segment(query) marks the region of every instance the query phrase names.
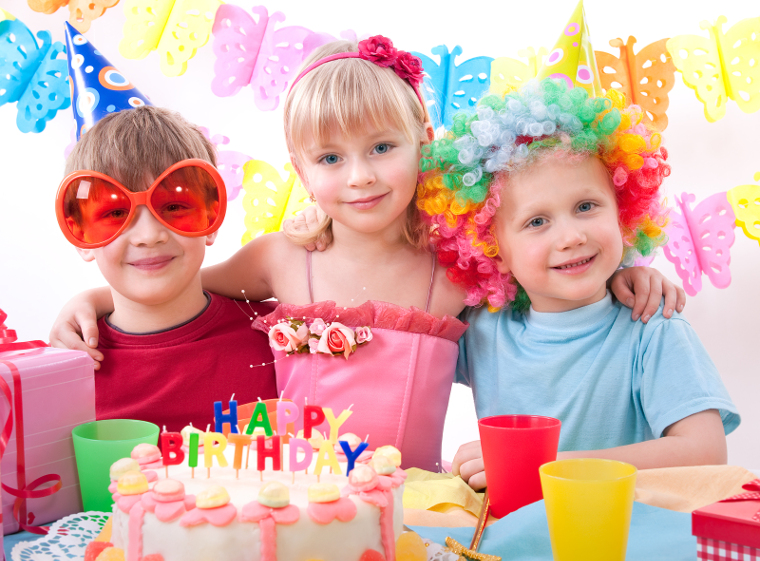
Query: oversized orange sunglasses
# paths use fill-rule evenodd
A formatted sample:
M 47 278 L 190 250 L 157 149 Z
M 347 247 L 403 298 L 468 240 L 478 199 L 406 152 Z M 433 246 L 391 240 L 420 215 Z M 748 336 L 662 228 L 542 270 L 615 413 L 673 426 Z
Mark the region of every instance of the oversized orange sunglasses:
M 183 236 L 197 237 L 211 234 L 220 227 L 225 216 L 227 199 L 224 183 L 216 168 L 206 161 L 195 159 L 188 159 L 176 163 L 163 172 L 146 191 L 132 192 L 115 180 L 104 174 L 86 170 L 76 171 L 64 178 L 58 190 L 56 201 L 56 213 L 59 225 L 63 233 L 72 244 L 80 248 L 96 248 L 105 246 L 118 237 L 129 225 L 135 216 L 138 205 L 145 205 L 158 221 L 172 231 Z

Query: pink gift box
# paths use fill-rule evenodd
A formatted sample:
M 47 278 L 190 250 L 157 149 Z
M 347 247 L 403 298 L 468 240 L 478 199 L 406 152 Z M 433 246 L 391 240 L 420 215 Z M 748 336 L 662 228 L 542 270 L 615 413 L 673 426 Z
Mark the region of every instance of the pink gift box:
M 20 345 L 14 343 L 0 346 L 0 375 L 11 389 L 12 397 L 12 411 L 0 393 L 0 430 L 10 415 L 13 420 L 13 429 L 0 465 L 3 487 L 19 489 L 17 414 L 18 389 L 20 385 L 23 420 L 23 451 L 25 467 L 23 472 L 27 489 L 38 478 L 52 474 L 60 476 L 61 488 L 50 496 L 27 499 L 20 513 L 28 525 L 41 525 L 80 511 L 82 506 L 71 432 L 75 426 L 95 420 L 95 400 L 94 363 L 87 353 L 46 347 L 20 350 L 3 350 Z M 13 512 L 16 497 L 2 489 L 2 511 L 3 533 L 12 533 L 20 528 Z M 14 381 L 13 368 L 5 363 L 11 363 L 18 372 L 18 379 Z M 51 487 L 52 482 L 38 486 L 37 491 Z

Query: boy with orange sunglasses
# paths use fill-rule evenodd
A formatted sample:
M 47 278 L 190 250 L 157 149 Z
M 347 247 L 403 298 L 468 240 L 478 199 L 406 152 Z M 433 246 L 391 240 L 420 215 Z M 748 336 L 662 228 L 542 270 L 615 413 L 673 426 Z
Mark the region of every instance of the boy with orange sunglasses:
M 83 135 L 67 159 L 66 173 L 56 198 L 56 213 L 61 230 L 85 261 L 96 261 L 112 292 L 114 312 L 98 321 L 99 341 L 87 347 L 81 340 L 62 343 L 86 351 L 101 364 L 96 379 L 96 412 L 98 418 L 131 418 L 151 421 L 170 430 L 179 430 L 189 422 L 204 428 L 213 419 L 212 401 L 227 401 L 234 392 L 241 403 L 277 397 L 270 347 L 266 335 L 250 330 L 250 316 L 269 312 L 267 304 L 251 303 L 251 310 L 242 311 L 234 301 L 202 291 L 200 271 L 206 249 L 213 243 L 226 211 L 226 191 L 217 169 L 215 149 L 200 131 L 176 113 L 150 105 L 107 115 Z

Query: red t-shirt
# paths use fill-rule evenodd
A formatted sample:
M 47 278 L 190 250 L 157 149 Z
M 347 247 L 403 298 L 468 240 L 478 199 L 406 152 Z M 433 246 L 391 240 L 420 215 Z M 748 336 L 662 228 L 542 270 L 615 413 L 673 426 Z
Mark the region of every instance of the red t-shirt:
M 277 397 L 273 358 L 266 334 L 252 329 L 249 316 L 265 315 L 274 308 L 270 303 L 251 303 L 252 312 L 244 302 L 236 302 L 218 295 L 210 294 L 210 302 L 200 314 L 186 323 L 164 331 L 146 334 L 131 334 L 120 331 L 101 318 L 98 323 L 100 333 L 98 349 L 105 355 L 100 370 L 95 373 L 97 419 L 123 418 L 150 421 L 170 431 L 179 431 L 190 422 L 204 431 L 209 422 L 213 431 L 213 401 L 222 401 L 225 410 L 233 393 L 239 404 Z

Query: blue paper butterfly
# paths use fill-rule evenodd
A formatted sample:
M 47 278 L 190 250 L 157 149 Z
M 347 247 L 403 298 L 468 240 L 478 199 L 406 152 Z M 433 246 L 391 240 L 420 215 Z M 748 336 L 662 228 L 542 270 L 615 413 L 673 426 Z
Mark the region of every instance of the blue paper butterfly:
M 413 53 L 421 59 L 426 74 L 423 85 L 427 95 L 429 110 L 436 129 L 442 125 L 450 128 L 453 115 L 456 111 L 474 107 L 481 95 L 489 89 L 490 83 L 490 70 L 492 58 L 483 56 L 470 59 L 457 66 L 454 59 L 462 53 L 462 48 L 458 45 L 450 52 L 444 44 L 431 49 L 433 54 L 440 58 L 440 65 L 427 56 L 417 52 Z
M 19 20 L 2 20 L 0 24 L 0 105 L 17 102 L 17 126 L 23 132 L 41 132 L 58 111 L 69 107 L 71 98 L 70 88 L 67 82 L 68 72 L 66 57 L 58 58 L 61 53 L 65 53 L 65 46 L 59 42 L 52 43 L 50 31 L 39 31 L 36 36 L 43 42 L 40 47 L 31 31 Z

